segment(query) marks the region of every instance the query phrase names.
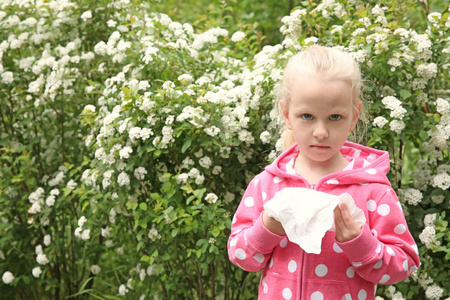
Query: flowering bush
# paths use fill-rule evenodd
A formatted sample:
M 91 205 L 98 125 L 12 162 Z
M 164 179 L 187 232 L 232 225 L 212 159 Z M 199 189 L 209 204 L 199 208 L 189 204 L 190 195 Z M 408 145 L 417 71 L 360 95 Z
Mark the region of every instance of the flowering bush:
M 448 262 L 450 255 L 448 226 L 450 173 L 448 148 L 450 136 L 448 74 L 450 22 L 448 8 L 442 13 L 428 13 L 429 4 L 410 1 L 395 1 L 388 7 L 384 2 L 326 1 L 295 9 L 281 20 L 282 43 L 259 49 L 257 34 L 248 26 L 224 29 L 219 22 L 212 20 L 196 27 L 174 21 L 167 15 L 155 12 L 150 4 L 126 1 L 21 1 L 0 3 L 0 65 L 1 121 L 0 154 L 2 165 L 0 180 L 0 273 L 5 297 L 24 299 L 82 297 L 142 299 L 158 297 L 165 299 L 248 299 L 256 297 L 257 275 L 246 273 L 228 263 L 226 248 L 231 219 L 248 181 L 279 152 L 278 121 L 272 108 L 286 59 L 296 51 L 313 43 L 340 47 L 353 54 L 366 76 L 366 144 L 390 151 L 393 159 L 390 178 L 399 195 L 412 232 L 419 244 L 422 266 L 409 280 L 379 290 L 379 297 L 439 299 L 449 295 Z M 427 12 L 422 20 L 416 9 L 422 5 Z M 420 21 L 410 25 L 412 15 Z

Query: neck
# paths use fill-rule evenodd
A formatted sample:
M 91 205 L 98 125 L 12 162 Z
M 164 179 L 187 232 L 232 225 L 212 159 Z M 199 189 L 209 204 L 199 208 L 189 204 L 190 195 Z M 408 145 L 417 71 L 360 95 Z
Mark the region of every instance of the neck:
M 294 166 L 294 170 L 299 174 L 307 179 L 310 184 L 314 184 L 318 182 L 322 178 L 328 175 L 342 170 L 348 165 L 348 161 L 339 153 L 331 159 L 326 161 L 314 161 L 307 159 L 300 153 L 299 154 L 295 161 Z

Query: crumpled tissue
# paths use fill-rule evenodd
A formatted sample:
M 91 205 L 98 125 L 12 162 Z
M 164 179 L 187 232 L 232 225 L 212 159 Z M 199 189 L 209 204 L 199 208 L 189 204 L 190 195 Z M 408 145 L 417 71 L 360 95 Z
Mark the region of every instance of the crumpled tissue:
M 345 203 L 355 221 L 359 226 L 363 226 L 366 221 L 363 211 L 355 205 L 354 200 L 350 194 L 346 193 L 336 196 L 314 190 L 303 188 L 285 188 L 275 194 L 274 198 L 264 204 L 264 208 L 270 216 L 280 222 L 284 229 L 289 240 L 299 245 L 305 252 L 309 253 L 320 254 L 321 250 L 322 239 L 328 230 L 335 231 L 334 216 L 334 209 L 340 203 Z

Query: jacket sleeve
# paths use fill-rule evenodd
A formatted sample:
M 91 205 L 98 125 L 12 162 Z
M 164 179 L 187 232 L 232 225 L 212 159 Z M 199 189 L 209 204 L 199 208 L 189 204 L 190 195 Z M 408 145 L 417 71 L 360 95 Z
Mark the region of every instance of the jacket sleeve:
M 400 203 L 394 191 L 390 187 L 377 203 L 375 200 L 368 200 L 367 205 L 369 217 L 368 223 L 366 223 L 358 237 L 350 241 L 338 244 L 347 255 L 355 271 L 363 278 L 376 284 L 392 284 L 401 281 L 407 277 L 418 268 L 420 264 L 417 245 L 409 231 Z
M 260 181 L 257 175 L 250 183 L 233 218 L 231 228 L 231 234 L 227 244 L 229 258 L 232 263 L 247 271 L 254 272 L 260 271 L 271 257 L 274 248 L 284 237 L 271 232 L 262 223 L 263 201 L 266 196 L 262 191 L 260 187 Z

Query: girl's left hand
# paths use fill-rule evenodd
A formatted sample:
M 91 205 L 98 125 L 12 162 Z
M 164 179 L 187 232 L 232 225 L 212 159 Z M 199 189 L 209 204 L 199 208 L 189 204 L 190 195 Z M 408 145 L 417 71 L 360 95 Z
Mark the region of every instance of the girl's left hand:
M 357 237 L 361 233 L 361 229 L 356 223 L 350 213 L 345 203 L 339 203 L 334 210 L 335 220 L 336 236 L 336 240 L 340 242 L 344 242 L 349 241 Z

